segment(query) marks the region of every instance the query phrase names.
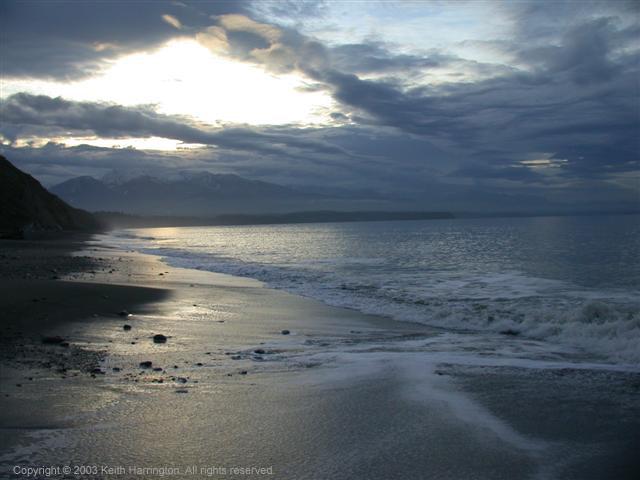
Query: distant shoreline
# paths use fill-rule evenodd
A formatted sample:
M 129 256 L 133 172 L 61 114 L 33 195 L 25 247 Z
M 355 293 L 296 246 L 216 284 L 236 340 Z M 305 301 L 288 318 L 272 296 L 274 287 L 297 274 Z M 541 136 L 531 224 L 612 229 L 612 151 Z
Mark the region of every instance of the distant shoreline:
M 93 213 L 102 223 L 113 229 L 124 228 L 168 227 L 189 226 L 221 226 L 244 225 L 295 224 L 337 222 L 397 221 L 418 220 L 449 219 L 457 218 L 450 212 L 377 211 L 353 211 L 349 212 L 331 211 L 306 211 L 277 214 L 223 214 L 211 217 L 159 216 L 143 216 L 112 212 L 99 212 Z
M 388 211 L 304 211 L 279 214 L 223 214 L 211 217 L 179 216 L 137 215 L 118 212 L 93 212 L 97 219 L 109 230 L 115 230 L 125 228 L 149 228 L 203 226 L 236 226 L 292 224 L 331 223 L 397 221 L 436 220 L 455 220 L 493 218 L 523 218 L 556 217 L 610 216 L 629 215 L 640 215 L 640 211 L 603 212 L 550 212 L 528 213 L 523 212 L 487 213 L 461 212 Z

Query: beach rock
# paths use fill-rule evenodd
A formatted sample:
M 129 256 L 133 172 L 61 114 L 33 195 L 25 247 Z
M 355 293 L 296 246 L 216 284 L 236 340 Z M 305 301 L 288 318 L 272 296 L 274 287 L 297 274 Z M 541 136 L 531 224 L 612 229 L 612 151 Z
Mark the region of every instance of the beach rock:
M 188 390 L 184 389 L 178 389 L 174 391 L 176 392 L 175 393 L 185 394 L 188 393 Z
M 60 345 L 65 342 L 65 339 L 59 336 L 47 336 L 42 338 L 42 343 L 45 344 L 56 345 Z
M 247 375 L 248 372 L 245 370 L 243 370 L 238 373 L 242 375 Z
M 195 364 L 197 365 L 195 366 L 203 366 L 203 363 L 199 362 Z
M 155 336 L 154 334 L 153 341 L 155 343 L 166 343 L 167 339 L 168 338 L 164 335 L 160 334 L 156 334 Z
M 281 334 L 284 335 L 289 335 L 290 333 L 290 331 L 285 329 L 281 331 Z
M 114 367 L 111 369 L 115 372 L 120 372 L 121 370 L 121 368 L 119 367 Z
M 142 361 L 144 362 L 140 362 L 139 366 L 141 367 L 139 368 L 151 368 L 153 364 L 152 361 Z
M 123 326 L 123 330 L 126 331 L 128 331 L 132 329 L 132 326 L 128 324 L 124 324 Z
M 118 315 L 122 317 L 129 317 L 131 315 L 128 311 L 124 310 L 123 310 L 119 312 L 118 311 Z
M 154 370 L 153 371 L 159 372 L 163 370 L 162 369 L 161 367 L 156 367 L 152 369 Z
M 188 380 L 186 378 L 182 377 L 178 377 L 177 379 L 176 377 L 176 382 L 181 383 L 187 383 Z
M 105 373 L 102 369 L 98 368 L 94 368 L 89 372 L 92 374 L 105 374 Z
M 261 355 L 266 353 L 264 349 L 256 349 L 255 348 L 254 353 L 257 354 Z

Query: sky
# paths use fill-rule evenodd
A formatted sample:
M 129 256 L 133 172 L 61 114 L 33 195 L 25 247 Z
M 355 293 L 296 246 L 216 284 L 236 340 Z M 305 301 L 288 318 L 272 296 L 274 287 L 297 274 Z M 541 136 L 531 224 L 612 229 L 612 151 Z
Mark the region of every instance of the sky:
M 351 1 L 107 1 L 7 0 L 0 3 L 0 152 L 48 186 L 76 176 L 89 175 L 98 178 L 112 171 L 164 175 L 183 170 L 230 173 L 344 198 L 374 198 L 402 208 L 483 211 L 606 211 L 640 210 L 640 4 L 635 1 Z

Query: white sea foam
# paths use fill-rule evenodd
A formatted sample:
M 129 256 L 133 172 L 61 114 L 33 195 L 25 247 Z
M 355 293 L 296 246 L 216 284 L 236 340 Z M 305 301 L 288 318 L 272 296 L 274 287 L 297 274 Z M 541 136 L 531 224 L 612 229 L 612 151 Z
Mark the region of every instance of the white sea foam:
M 327 384 L 334 388 L 337 383 L 346 382 L 350 385 L 355 381 L 365 380 L 382 375 L 390 375 L 397 380 L 401 380 L 398 393 L 408 401 L 428 404 L 430 408 L 444 408 L 457 420 L 475 428 L 484 439 L 485 432 L 489 431 L 500 440 L 511 446 L 528 452 L 534 455 L 546 449 L 549 445 L 543 441 L 525 436 L 497 417 L 479 403 L 460 391 L 451 381 L 449 377 L 436 374 L 437 365 L 445 359 L 449 361 L 454 359 L 447 355 L 437 355 L 396 352 L 391 356 L 383 352 L 359 352 L 339 350 L 316 354 L 310 358 L 330 367 L 315 372 L 315 374 L 297 378 L 297 382 L 319 385 Z M 330 369 L 331 365 L 341 367 Z M 466 362 L 472 357 L 467 357 Z

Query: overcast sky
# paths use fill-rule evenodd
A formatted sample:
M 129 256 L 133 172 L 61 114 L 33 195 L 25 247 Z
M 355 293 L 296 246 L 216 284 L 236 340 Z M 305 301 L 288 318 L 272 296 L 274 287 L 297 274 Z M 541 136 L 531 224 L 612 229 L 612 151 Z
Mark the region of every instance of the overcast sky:
M 0 140 L 2 153 L 48 186 L 81 174 L 99 177 L 113 169 L 162 175 L 179 169 L 228 173 L 331 193 L 388 199 L 402 206 L 466 209 L 628 209 L 640 207 L 640 3 L 636 1 L 417 1 L 253 2 L 129 1 L 125 2 L 13 1 L 0 2 Z

